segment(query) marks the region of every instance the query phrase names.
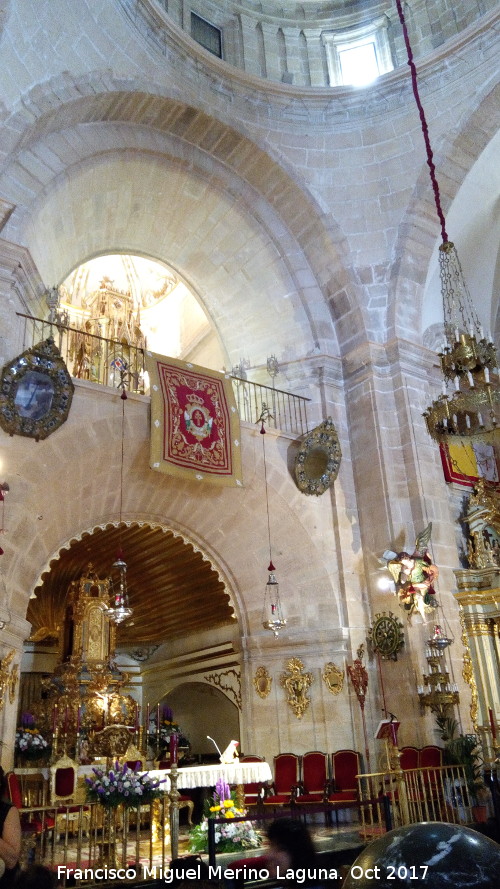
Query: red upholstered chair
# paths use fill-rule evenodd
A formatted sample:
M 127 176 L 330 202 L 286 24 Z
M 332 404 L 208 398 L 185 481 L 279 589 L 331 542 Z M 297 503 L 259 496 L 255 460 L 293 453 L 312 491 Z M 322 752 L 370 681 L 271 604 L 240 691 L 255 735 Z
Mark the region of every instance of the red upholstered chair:
M 331 759 L 332 782 L 327 794 L 327 803 L 335 812 L 338 825 L 338 810 L 344 807 L 350 807 L 358 801 L 358 787 L 356 776 L 361 772 L 361 758 L 358 752 L 348 749 L 333 752 Z
M 433 768 L 440 767 L 443 763 L 443 749 L 435 745 L 427 745 L 420 749 L 419 764 L 419 768 Z
M 327 754 L 317 751 L 312 751 L 305 753 L 302 757 L 302 779 L 299 785 L 298 792 L 294 800 L 295 804 L 299 806 L 305 807 L 324 803 L 327 794 L 329 781 L 328 766 L 328 758 Z
M 438 797 L 440 794 L 441 776 L 439 768 L 443 763 L 443 749 L 435 745 L 427 745 L 420 749 L 419 762 L 419 767 L 423 772 L 423 781 L 430 790 L 433 797 Z
M 261 802 L 263 785 L 262 782 L 250 782 L 243 785 L 244 795 L 244 805 L 246 809 L 259 805 Z M 264 758 L 254 755 L 246 755 L 240 758 L 240 763 L 262 762 Z
M 419 756 L 420 752 L 418 748 L 411 746 L 406 746 L 401 748 L 400 753 L 400 765 L 403 770 L 417 769 L 419 766 Z
M 8 799 L 20 812 L 21 829 L 23 834 L 38 837 L 44 833 L 53 830 L 55 822 L 54 817 L 45 812 L 35 813 L 23 813 L 23 800 L 18 776 L 11 771 L 6 777 Z
M 79 799 L 80 793 L 77 787 L 77 779 L 78 767 L 76 762 L 70 759 L 66 754 L 50 767 L 50 803 L 56 806 L 56 833 L 62 833 L 72 825 L 77 831 L 81 812 L 82 822 L 84 831 L 88 834 L 90 822 L 90 809 L 87 805 L 82 807 L 83 799 Z
M 300 777 L 299 769 L 300 767 L 300 757 L 292 753 L 281 753 L 274 757 L 274 779 L 263 801 L 264 806 L 272 806 L 275 808 L 293 804 L 293 797 L 299 783 Z

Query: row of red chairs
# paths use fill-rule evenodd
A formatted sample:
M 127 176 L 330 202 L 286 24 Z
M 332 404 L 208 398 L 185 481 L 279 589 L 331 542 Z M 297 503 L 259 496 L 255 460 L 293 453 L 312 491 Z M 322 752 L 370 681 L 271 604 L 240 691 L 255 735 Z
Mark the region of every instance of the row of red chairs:
M 337 808 L 356 803 L 358 799 L 356 775 L 361 772 L 361 755 L 356 751 L 348 749 L 328 754 L 318 751 L 310 751 L 302 755 L 290 753 L 281 753 L 274 757 L 274 779 L 270 785 L 250 784 L 245 785 L 245 807 L 262 804 L 276 809 L 282 807 L 324 805 Z M 259 757 L 245 757 L 240 761 L 257 761 Z
M 411 746 L 405 746 L 400 749 L 400 765 L 403 770 L 431 768 L 436 768 L 443 765 L 443 748 L 433 745 L 427 745 L 421 748 Z

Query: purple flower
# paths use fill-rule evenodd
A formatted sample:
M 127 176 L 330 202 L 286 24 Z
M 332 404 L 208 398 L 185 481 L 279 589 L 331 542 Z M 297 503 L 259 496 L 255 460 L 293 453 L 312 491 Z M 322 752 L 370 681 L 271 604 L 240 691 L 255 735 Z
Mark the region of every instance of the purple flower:
M 223 778 L 219 778 L 216 784 L 215 795 L 221 803 L 222 802 L 227 799 L 231 799 L 231 795 L 229 785 L 225 782 Z

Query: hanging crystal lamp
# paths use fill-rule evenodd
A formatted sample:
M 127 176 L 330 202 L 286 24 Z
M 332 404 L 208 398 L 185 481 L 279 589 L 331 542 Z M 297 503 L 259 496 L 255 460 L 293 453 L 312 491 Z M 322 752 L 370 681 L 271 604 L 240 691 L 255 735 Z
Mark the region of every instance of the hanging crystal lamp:
M 110 619 L 117 625 L 121 623 L 132 616 L 132 610 L 129 605 L 126 574 L 127 570 L 127 565 L 123 558 L 123 554 L 120 550 L 115 561 L 112 566 L 111 585 L 111 602 L 107 612 Z
M 265 591 L 263 615 L 263 627 L 273 632 L 277 639 L 280 630 L 286 626 L 287 622 L 283 615 L 279 594 L 279 584 L 274 573 L 276 569 L 271 561 L 268 567 L 269 575 Z
M 262 410 L 257 422 L 261 424 L 260 433 L 262 435 L 264 472 L 269 552 L 268 579 L 265 590 L 262 623 L 264 628 L 272 631 L 277 639 L 280 630 L 284 628 L 287 622 L 283 615 L 279 594 L 279 585 L 275 575 L 276 570 L 272 560 L 272 553 L 268 494 L 267 475 L 267 467 L 265 449 L 265 423 L 274 418 L 266 404 L 262 402 Z
M 448 239 L 426 119 L 418 91 L 417 74 L 403 10 L 402 0 L 395 0 L 404 38 L 411 75 L 413 92 L 419 113 L 437 214 L 441 229 L 442 243 L 439 249 L 439 261 L 444 328 L 444 343 L 438 355 L 443 376 L 442 392 L 423 413 L 428 432 L 433 439 L 441 443 L 463 440 L 487 440 L 492 437 L 500 421 L 500 380 L 495 347 L 490 337 L 484 335 L 468 289 L 454 244 Z
M 129 605 L 127 583 L 127 565 L 124 559 L 121 544 L 122 511 L 123 501 L 123 476 L 124 452 L 125 406 L 126 396 L 124 377 L 121 377 L 122 392 L 121 396 L 122 406 L 121 433 L 120 487 L 119 513 L 120 547 L 111 569 L 112 573 L 110 579 L 110 604 L 107 610 L 108 617 L 117 625 L 132 616 L 132 610 Z

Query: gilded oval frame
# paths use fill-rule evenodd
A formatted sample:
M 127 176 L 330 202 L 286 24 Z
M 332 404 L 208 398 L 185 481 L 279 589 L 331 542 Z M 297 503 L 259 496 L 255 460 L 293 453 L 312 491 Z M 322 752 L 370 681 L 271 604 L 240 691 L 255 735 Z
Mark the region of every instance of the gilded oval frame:
M 295 460 L 295 475 L 297 486 L 303 494 L 319 496 L 325 492 L 334 482 L 338 476 L 342 455 L 338 435 L 332 419 L 328 417 L 306 436 L 300 447 Z

